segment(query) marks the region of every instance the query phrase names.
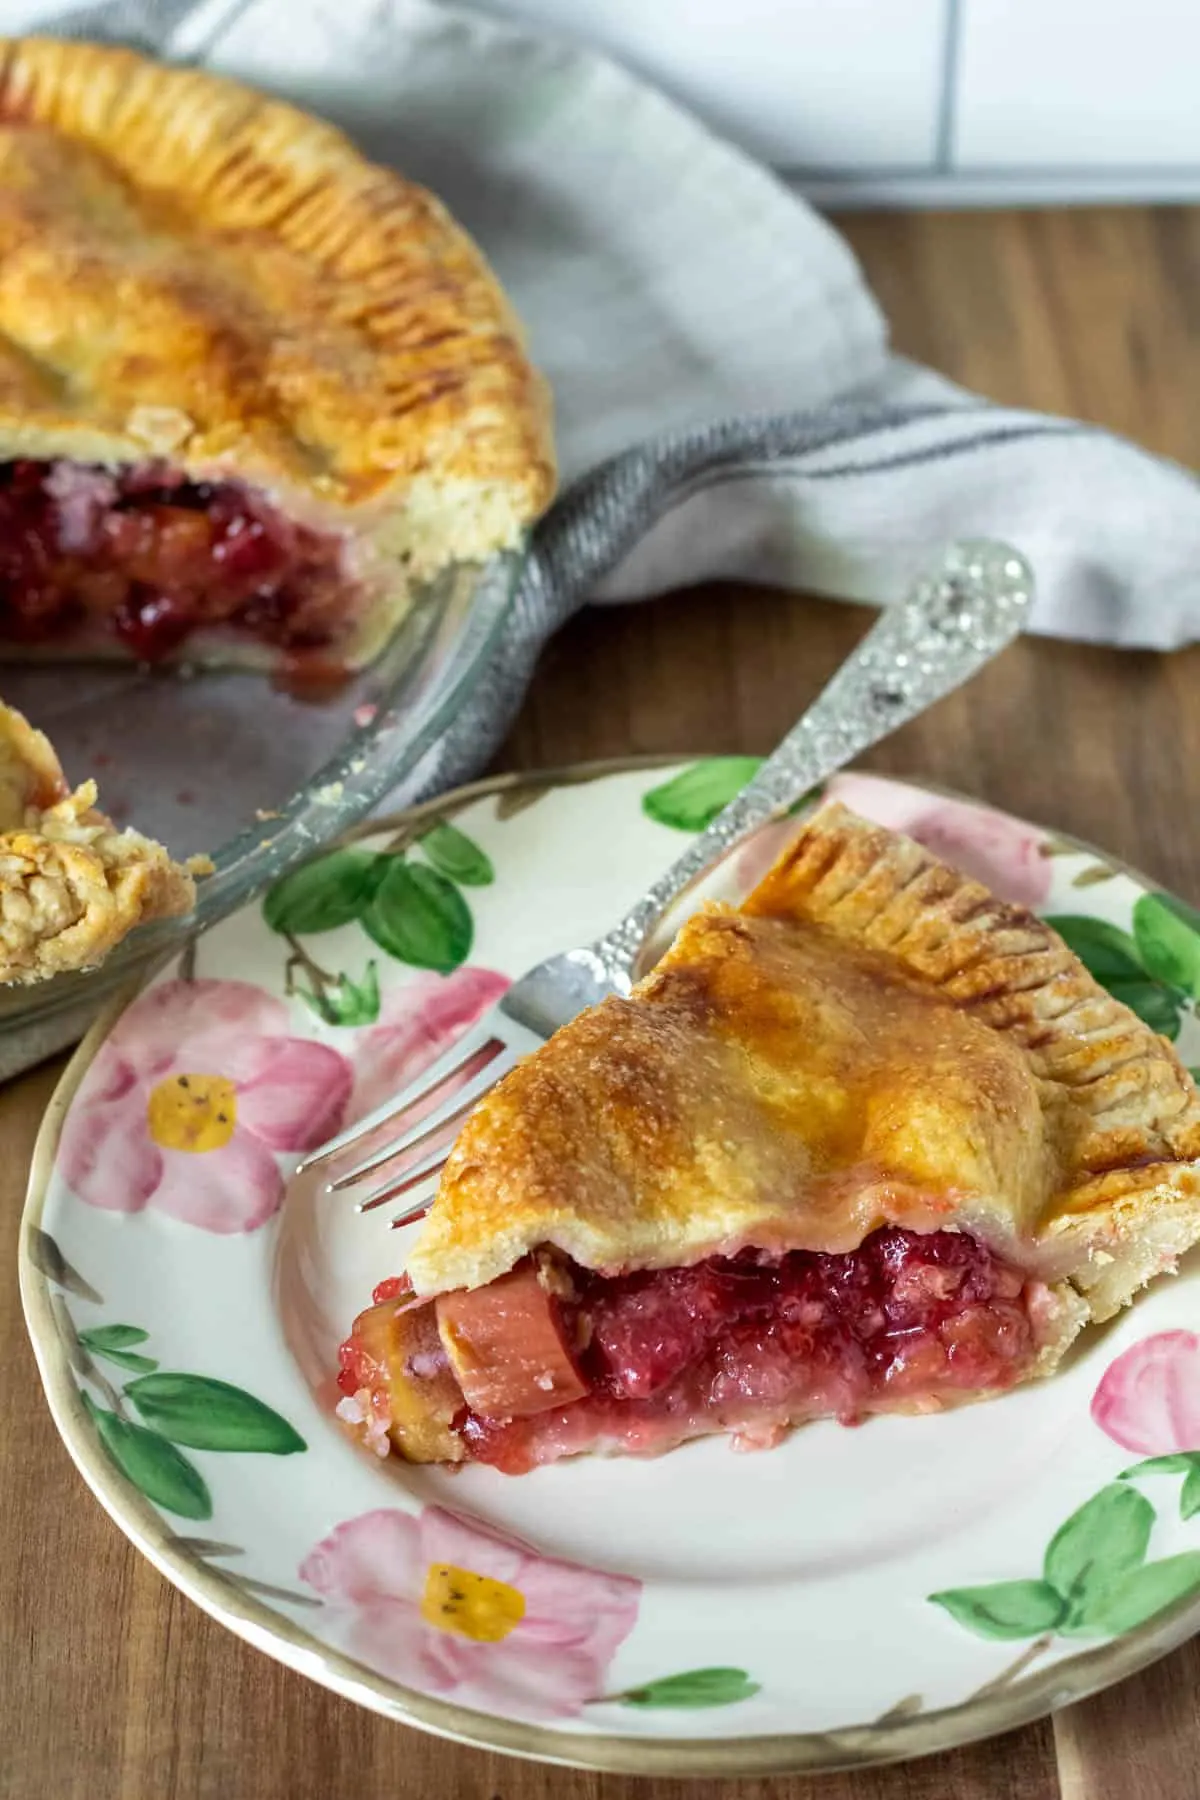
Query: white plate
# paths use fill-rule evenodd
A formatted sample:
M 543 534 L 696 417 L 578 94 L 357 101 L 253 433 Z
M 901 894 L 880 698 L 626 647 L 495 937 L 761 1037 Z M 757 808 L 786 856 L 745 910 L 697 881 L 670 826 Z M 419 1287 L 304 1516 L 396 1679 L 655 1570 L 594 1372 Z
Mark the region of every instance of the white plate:
M 1006 1728 L 1117 1679 L 1174 1647 L 1200 1618 L 1200 1464 L 1200 1282 L 1195 1264 L 1088 1341 L 1054 1380 L 942 1416 L 808 1426 L 771 1454 L 737 1456 L 723 1440 L 693 1444 L 655 1461 L 578 1459 L 514 1479 L 477 1465 L 454 1475 L 371 1458 L 334 1419 L 336 1344 L 378 1280 L 402 1268 L 406 1239 L 299 1184 L 280 1206 L 298 1152 L 418 1067 L 532 961 L 600 933 L 750 770 L 745 758 L 678 769 L 640 767 L 465 790 L 291 879 L 266 905 L 233 915 L 90 1038 L 66 1075 L 39 1142 L 22 1241 L 22 1295 L 51 1408 L 72 1456 L 117 1523 L 172 1581 L 232 1629 L 303 1673 L 389 1716 L 497 1749 L 597 1767 L 689 1773 L 825 1768 L 924 1753 Z M 905 828 L 1009 897 L 1086 923 L 1067 928 L 1096 970 L 1199 1063 L 1200 919 L 1092 852 L 984 809 L 896 783 L 849 775 L 830 785 L 857 810 Z M 453 1583 L 466 1595 L 449 1630 L 435 1608 Z M 738 874 L 750 886 L 772 846 L 755 843 Z M 445 976 L 400 960 L 396 953 L 456 967 Z

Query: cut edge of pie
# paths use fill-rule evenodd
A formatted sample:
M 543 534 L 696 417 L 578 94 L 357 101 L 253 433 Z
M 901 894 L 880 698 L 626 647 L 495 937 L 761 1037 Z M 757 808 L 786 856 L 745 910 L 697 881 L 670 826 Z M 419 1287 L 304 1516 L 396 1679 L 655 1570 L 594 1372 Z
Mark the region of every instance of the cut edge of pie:
M 70 790 L 50 741 L 16 710 L 0 703 L 0 984 L 27 984 L 94 967 L 135 928 L 155 920 L 187 915 L 195 903 L 195 876 L 212 870 L 207 858 L 198 857 L 181 866 L 161 845 L 133 830 L 119 830 L 97 806 L 96 784 L 90 780 Z
M 830 803 L 809 821 L 741 908 L 704 907 L 634 994 L 581 1014 L 487 1094 L 458 1137 L 400 1286 L 360 1317 L 342 1355 L 343 1417 L 414 1461 L 478 1458 L 515 1473 L 557 1456 L 600 1448 L 649 1453 L 718 1429 L 757 1446 L 810 1417 L 924 1409 L 984 1397 L 1053 1370 L 1084 1324 L 1108 1318 L 1200 1238 L 1200 1095 L 1171 1047 L 1098 984 L 1048 925 L 939 862 L 923 848 Z
M 434 197 L 393 171 L 370 164 L 336 128 L 206 70 L 165 67 L 123 49 L 43 38 L 0 39 L 0 461 L 10 472 L 0 497 L 38 553 L 1 574 L 10 592 L 8 637 L 64 653 L 253 664 L 324 652 L 350 670 L 371 661 L 394 631 L 417 586 L 449 567 L 517 547 L 555 486 L 548 389 L 525 355 L 520 326 L 482 254 Z

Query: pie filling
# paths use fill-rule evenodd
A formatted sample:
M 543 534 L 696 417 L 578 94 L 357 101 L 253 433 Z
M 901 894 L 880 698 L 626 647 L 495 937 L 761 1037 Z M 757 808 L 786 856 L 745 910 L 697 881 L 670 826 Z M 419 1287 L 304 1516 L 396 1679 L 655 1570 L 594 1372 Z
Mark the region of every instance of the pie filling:
M 973 1237 L 948 1230 L 923 1234 L 887 1226 L 847 1254 L 744 1252 L 683 1267 L 604 1277 L 545 1252 L 485 1287 L 414 1304 L 402 1279 L 384 1284 L 340 1352 L 343 1417 L 365 1425 L 385 1451 L 384 1431 L 414 1460 L 478 1460 L 515 1475 L 567 1455 L 596 1450 L 655 1455 L 699 1434 L 730 1432 L 737 1448 L 771 1448 L 791 1425 L 826 1416 L 852 1425 L 874 1411 L 933 1409 L 960 1394 L 1004 1390 L 1028 1371 L 1039 1348 L 1030 1305 L 1035 1284 Z
M 0 638 L 31 645 L 76 642 L 89 649 L 111 636 L 141 662 L 161 662 L 197 631 L 221 629 L 276 648 L 282 656 L 335 649 L 359 611 L 361 592 L 343 568 L 343 541 L 337 534 L 316 532 L 284 516 L 264 495 L 234 482 L 194 482 L 162 461 L 117 471 L 63 461 L 17 461 L 0 465 Z

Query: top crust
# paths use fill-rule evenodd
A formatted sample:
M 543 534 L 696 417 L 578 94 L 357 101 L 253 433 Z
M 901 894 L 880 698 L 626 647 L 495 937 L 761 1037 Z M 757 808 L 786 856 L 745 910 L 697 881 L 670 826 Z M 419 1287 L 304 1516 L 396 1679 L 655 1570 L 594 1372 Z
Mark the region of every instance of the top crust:
M 1094 1318 L 1106 1317 L 1200 1236 L 1200 1096 L 1169 1046 L 1098 986 L 1049 926 L 933 859 L 924 849 L 830 804 L 809 822 L 739 912 L 709 906 L 687 922 L 672 949 L 628 1001 L 612 1000 L 573 1021 L 487 1095 L 460 1135 L 408 1267 L 418 1292 L 486 1283 L 538 1245 L 554 1243 L 582 1264 L 605 1271 L 685 1263 L 745 1245 L 844 1251 L 886 1222 L 922 1229 L 961 1225 L 1044 1279 L 1073 1282 Z
M 402 497 L 419 510 L 443 494 L 471 499 L 475 522 L 458 520 L 464 559 L 512 544 L 548 502 L 554 482 L 546 390 L 524 355 L 518 326 L 484 259 L 435 198 L 393 172 L 369 164 L 338 131 L 300 111 L 203 71 L 164 67 L 120 49 L 31 38 L 0 41 L 0 459 L 60 457 L 113 465 L 162 456 L 194 477 L 230 474 L 281 496 L 317 524 L 347 525 L 346 515 L 384 513 Z

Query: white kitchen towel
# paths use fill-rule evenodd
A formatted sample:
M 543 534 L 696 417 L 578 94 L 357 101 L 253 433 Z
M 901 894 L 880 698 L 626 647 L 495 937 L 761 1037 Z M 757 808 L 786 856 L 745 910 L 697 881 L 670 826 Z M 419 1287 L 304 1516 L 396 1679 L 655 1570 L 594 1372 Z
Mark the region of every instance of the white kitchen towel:
M 367 151 L 435 189 L 486 250 L 527 324 L 533 355 L 553 383 L 565 492 L 538 532 L 496 676 L 416 784 L 421 792 L 472 772 L 504 729 L 545 636 L 584 601 L 637 599 L 708 576 L 734 576 L 886 604 L 944 539 L 966 535 L 1000 536 L 1026 553 L 1038 579 L 1034 631 L 1165 650 L 1200 636 L 1200 490 L 1190 473 L 1093 426 L 997 408 L 890 354 L 885 322 L 838 233 L 773 177 L 666 98 L 595 53 L 425 0 L 104 0 L 94 5 L 0 0 L 0 27 L 117 38 L 179 61 L 204 63 L 290 97 L 343 125 Z

